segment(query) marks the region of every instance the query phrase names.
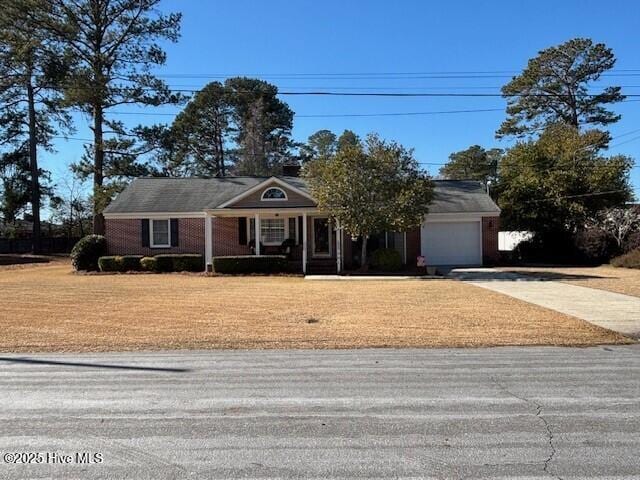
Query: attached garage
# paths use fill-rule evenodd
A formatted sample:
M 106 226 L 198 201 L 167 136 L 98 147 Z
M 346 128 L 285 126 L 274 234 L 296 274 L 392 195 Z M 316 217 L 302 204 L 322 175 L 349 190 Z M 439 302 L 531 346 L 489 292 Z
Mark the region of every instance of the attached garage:
M 476 221 L 429 221 L 422 224 L 421 231 L 421 251 L 428 265 L 482 265 L 482 223 L 480 219 Z
M 497 240 L 500 210 L 487 193 L 484 186 L 480 182 L 468 181 L 436 180 L 433 195 L 433 200 L 420 230 L 420 252 L 428 266 L 476 266 L 497 260 Z

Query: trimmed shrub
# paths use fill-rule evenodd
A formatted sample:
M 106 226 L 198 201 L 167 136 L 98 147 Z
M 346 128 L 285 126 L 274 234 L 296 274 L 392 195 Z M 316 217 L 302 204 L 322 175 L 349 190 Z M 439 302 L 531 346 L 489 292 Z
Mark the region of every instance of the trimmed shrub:
M 533 237 L 518 244 L 513 251 L 513 258 L 520 261 L 533 263 L 544 262 L 566 264 L 579 262 L 577 256 L 572 236 L 565 232 L 546 232 L 544 233 L 535 233 Z
M 100 271 L 107 272 L 120 272 L 139 271 L 141 268 L 140 262 L 143 256 L 137 256 L 130 255 L 126 256 L 103 256 L 99 258 L 98 263 Z
M 143 271 L 146 271 L 153 272 L 157 271 L 157 263 L 155 258 L 153 257 L 143 257 L 140 261 L 140 266 Z
M 286 256 L 282 255 L 278 255 L 254 256 L 235 256 L 213 257 L 213 269 L 215 273 L 236 274 L 261 273 L 281 273 L 289 271 L 289 265 Z
M 140 262 L 143 257 L 140 255 L 126 255 L 121 257 L 122 267 L 124 272 L 133 271 L 141 271 L 141 266 Z
M 629 268 L 640 269 L 640 249 L 636 249 L 627 253 L 614 258 L 611 260 L 611 264 L 616 267 Z
M 637 249 L 640 249 L 640 231 L 630 233 L 624 242 L 623 247 L 623 252 L 625 253 L 630 252 Z
M 204 259 L 202 255 L 198 254 L 161 254 L 154 257 L 156 261 L 155 271 L 162 272 L 179 272 L 181 271 L 196 272 L 204 270 Z
M 200 272 L 204 271 L 204 259 L 202 255 L 196 254 L 184 254 L 180 255 L 174 255 L 173 262 L 173 271 L 177 271 Z
M 103 256 L 98 259 L 98 264 L 100 271 L 105 272 L 119 272 L 123 271 L 123 266 L 122 257 L 118 256 Z
M 617 248 L 615 240 L 612 236 L 600 229 L 596 228 L 581 230 L 574 236 L 574 244 L 577 250 L 578 258 L 587 263 L 592 263 L 596 264 L 608 262 L 611 257 L 617 253 Z
M 88 235 L 79 240 L 73 248 L 70 255 L 73 266 L 77 271 L 83 270 L 90 271 L 97 271 L 99 267 L 98 262 L 99 258 L 103 256 L 107 253 L 107 244 L 104 236 L 96 235 Z
M 381 248 L 374 251 L 372 255 L 371 263 L 372 269 L 383 271 L 399 271 L 402 267 L 402 259 L 400 254 L 397 250 L 390 248 Z

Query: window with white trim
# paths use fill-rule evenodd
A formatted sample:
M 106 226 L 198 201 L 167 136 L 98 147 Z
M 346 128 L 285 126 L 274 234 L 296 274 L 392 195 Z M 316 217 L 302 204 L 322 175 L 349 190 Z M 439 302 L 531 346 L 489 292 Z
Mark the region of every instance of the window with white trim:
M 151 242 L 150 243 L 151 247 L 157 248 L 162 247 L 170 247 L 170 223 L 169 219 L 152 219 L 150 223 L 151 230 L 150 235 Z
M 280 188 L 276 187 L 270 187 L 264 191 L 262 195 L 261 200 L 266 201 L 270 201 L 287 200 L 287 196 L 285 191 Z
M 285 238 L 285 222 L 284 218 L 266 218 L 260 220 L 261 240 L 265 245 L 281 245 Z

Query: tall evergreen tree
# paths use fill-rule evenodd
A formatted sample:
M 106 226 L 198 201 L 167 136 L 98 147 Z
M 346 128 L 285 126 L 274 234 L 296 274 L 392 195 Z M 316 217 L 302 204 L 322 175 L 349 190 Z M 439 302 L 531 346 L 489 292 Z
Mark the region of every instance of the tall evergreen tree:
M 347 129 L 338 137 L 337 142 L 336 149 L 339 151 L 343 149 L 348 147 L 352 147 L 360 145 L 360 139 L 357 134 L 352 131 Z
M 306 160 L 311 160 L 321 158 L 328 158 L 335 154 L 337 146 L 337 138 L 335 134 L 329 130 L 324 129 L 316 132 L 309 136 L 307 142 L 302 149 L 303 155 Z
M 600 76 L 615 65 L 616 60 L 612 50 L 605 45 L 585 38 L 576 38 L 559 45 L 540 51 L 538 55 L 530 60 L 521 74 L 515 77 L 502 88 L 502 94 L 507 100 L 507 118 L 502 124 L 496 135 L 500 137 L 507 135 L 524 135 L 540 131 L 550 124 L 561 122 L 578 129 L 581 125 L 605 126 L 618 121 L 620 116 L 607 109 L 608 105 L 624 100 L 620 87 L 616 86 L 607 87 L 597 94 L 590 94 L 588 88 L 590 83 L 598 80 Z
M 485 186 L 490 182 L 495 182 L 497 178 L 497 173 L 499 160 L 503 152 L 501 149 L 491 149 L 487 150 L 478 145 L 474 145 L 462 151 L 452 153 L 449 157 L 447 164 L 440 168 L 440 175 L 446 179 L 457 180 L 474 180 L 483 182 Z
M 230 161 L 227 155 L 229 148 L 227 144 L 233 132 L 232 120 L 233 114 L 233 108 L 228 91 L 222 83 L 213 81 L 200 90 L 190 101 L 185 108 L 176 118 L 171 128 L 175 142 L 175 162 L 180 166 L 182 175 L 224 176 L 228 170 Z
M 32 250 L 37 253 L 41 247 L 41 225 L 40 216 L 42 189 L 40 176 L 42 172 L 38 165 L 38 149 L 52 151 L 51 139 L 59 130 L 71 131 L 70 119 L 61 102 L 60 85 L 65 73 L 65 64 L 58 46 L 27 12 L 39 10 L 41 18 L 50 18 L 51 13 L 45 0 L 0 0 L 1 15 L 0 20 L 0 146 L 8 150 L 3 161 L 16 160 L 15 171 L 20 172 L 24 170 L 22 162 L 24 153 L 28 153 L 28 168 L 29 180 L 27 192 L 29 199 L 33 224 L 32 237 Z
M 32 200 L 32 174 L 30 166 L 30 159 L 28 145 L 23 145 L 22 147 L 9 151 L 0 154 L 0 211 L 5 224 L 10 224 L 15 222 L 21 214 L 27 219 L 28 206 Z M 41 199 L 53 197 L 53 188 L 50 182 L 49 172 L 40 169 L 38 173 L 38 197 Z M 33 215 L 31 220 L 35 222 Z
M 118 184 L 105 185 L 105 173 L 109 167 L 115 175 L 128 171 L 136 172 L 140 165 L 135 165 L 136 155 L 126 150 L 133 143 L 122 124 L 108 120 L 108 111 L 113 107 L 128 104 L 157 106 L 163 104 L 180 102 L 181 98 L 171 93 L 166 83 L 152 74 L 151 69 L 164 64 L 167 56 L 158 42 L 163 40 L 178 41 L 181 13 L 162 14 L 158 11 L 159 0 L 47 0 L 53 9 L 55 21 L 42 21 L 64 47 L 69 56 L 75 60 L 65 91 L 67 102 L 79 108 L 90 117 L 93 136 L 93 147 L 77 170 L 93 176 L 93 197 L 94 201 L 93 224 L 94 233 L 104 234 L 104 219 L 102 212 Z
M 236 129 L 235 138 L 238 148 L 234 172 L 241 175 L 268 175 L 279 173 L 282 164 L 286 162 L 290 156 L 291 134 L 294 113 L 286 103 L 277 98 L 277 87 L 262 80 L 239 77 L 228 79 L 224 84 L 229 96 L 229 100 L 233 109 L 233 120 Z

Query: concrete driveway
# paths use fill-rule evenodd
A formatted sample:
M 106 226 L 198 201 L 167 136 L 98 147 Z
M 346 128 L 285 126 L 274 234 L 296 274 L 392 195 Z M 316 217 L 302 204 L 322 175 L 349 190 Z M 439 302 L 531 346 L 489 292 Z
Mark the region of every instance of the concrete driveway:
M 636 345 L 579 349 L 550 347 L 417 350 L 237 351 L 5 356 L 0 361 L 0 478 L 149 479 L 296 478 L 493 478 L 636 479 L 640 477 L 640 352 Z M 1 458 L 24 452 L 48 454 L 50 459 L 72 458 L 72 463 L 8 463 Z M 77 463 L 76 453 L 100 454 L 100 463 Z
M 607 291 L 536 278 L 535 276 L 495 270 L 490 268 L 465 268 L 450 270 L 449 277 L 454 278 L 531 303 L 579 318 L 605 328 L 616 331 L 634 338 L 640 338 L 640 298 Z

